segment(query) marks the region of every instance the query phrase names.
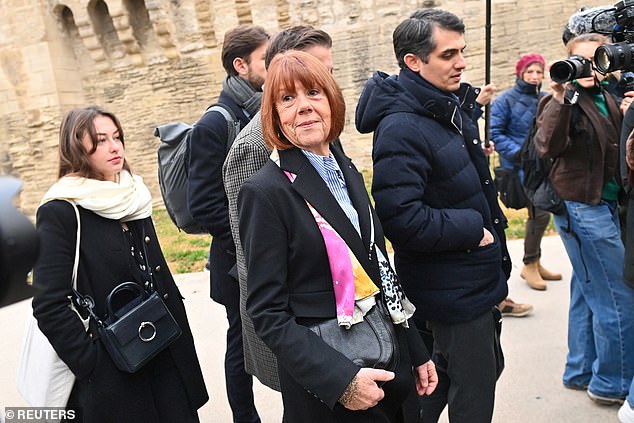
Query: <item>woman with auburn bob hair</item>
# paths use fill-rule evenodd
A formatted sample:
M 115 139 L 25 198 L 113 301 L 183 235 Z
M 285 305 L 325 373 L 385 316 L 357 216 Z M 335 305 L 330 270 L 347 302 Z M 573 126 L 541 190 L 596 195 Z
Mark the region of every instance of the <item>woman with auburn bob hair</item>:
M 420 395 L 431 394 L 437 383 L 435 369 L 411 319 L 414 308 L 405 296 L 387 260 L 383 232 L 371 204 L 361 175 L 347 157 L 337 149 L 330 149 L 330 144 L 344 129 L 345 105 L 341 91 L 332 76 L 319 60 L 306 53 L 291 50 L 276 57 L 269 67 L 262 105 L 262 122 L 264 138 L 273 151 L 269 162 L 243 185 L 238 200 L 241 238 L 249 271 L 247 309 L 253 320 L 256 332 L 277 356 L 285 422 L 395 422 L 418 421 L 419 412 L 415 391 Z M 374 307 L 387 310 L 384 315 L 394 327 L 400 356 L 394 372 L 375 368 L 361 368 L 339 351 L 330 346 L 308 327 L 330 320 L 336 321 L 341 331 L 361 322 Z

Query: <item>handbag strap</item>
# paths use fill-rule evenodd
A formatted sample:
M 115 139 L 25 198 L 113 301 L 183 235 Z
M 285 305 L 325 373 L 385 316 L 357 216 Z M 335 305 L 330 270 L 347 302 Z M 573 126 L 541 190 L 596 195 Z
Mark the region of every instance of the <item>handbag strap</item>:
M 69 297 L 71 304 L 71 308 L 78 316 L 84 325 L 85 329 L 88 330 L 89 317 L 85 319 L 82 317 L 75 305 L 76 304 L 90 312 L 91 308 L 94 303 L 92 299 L 88 296 L 84 296 L 79 293 L 77 289 L 77 277 L 80 251 L 81 221 L 79 211 L 75 203 L 67 200 L 68 203 L 73 207 L 77 222 L 76 240 L 74 260 L 72 274 L 72 289 L 74 298 Z
M 146 291 L 150 294 L 154 291 L 158 291 L 158 286 L 155 280 L 151 265 L 150 264 L 148 252 L 146 244 L 146 235 L 145 226 L 143 222 L 139 222 L 142 227 L 142 233 L 141 240 L 143 251 L 143 257 L 145 264 L 146 268 L 146 272 L 150 278 L 149 282 L 150 284 L 149 291 L 147 288 Z
M 372 210 L 370 205 L 368 205 L 369 214 L 370 220 L 370 234 L 369 255 L 369 261 L 372 261 L 372 254 L 376 247 L 375 240 L 375 231 L 373 217 Z
M 73 208 L 76 216 L 77 224 L 76 241 L 75 254 L 72 275 L 72 282 L 73 290 L 77 292 L 77 278 L 79 259 L 80 240 L 81 230 L 81 223 L 79 211 L 75 203 L 69 201 Z

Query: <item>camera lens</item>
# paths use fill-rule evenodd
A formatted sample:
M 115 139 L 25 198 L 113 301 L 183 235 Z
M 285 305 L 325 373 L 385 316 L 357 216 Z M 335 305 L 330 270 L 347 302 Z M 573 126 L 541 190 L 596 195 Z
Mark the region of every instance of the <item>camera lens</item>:
M 585 78 L 593 76 L 591 60 L 585 57 L 577 55 L 574 55 L 565 60 L 555 62 L 550 69 L 550 76 L 552 80 L 560 84 L 577 79 Z
M 634 47 L 626 42 L 621 42 L 615 44 L 599 46 L 595 53 L 595 63 L 598 70 L 603 74 L 617 70 L 630 70 L 632 65 L 632 57 L 634 53 Z
M 554 63 L 550 69 L 550 76 L 552 80 L 558 83 L 563 83 L 572 80 L 575 72 L 575 69 L 571 63 L 567 60 L 563 60 Z
M 595 53 L 594 60 L 597 68 L 601 73 L 605 73 L 610 72 L 610 68 L 613 61 L 612 56 L 610 51 L 606 47 L 608 46 L 600 46 Z

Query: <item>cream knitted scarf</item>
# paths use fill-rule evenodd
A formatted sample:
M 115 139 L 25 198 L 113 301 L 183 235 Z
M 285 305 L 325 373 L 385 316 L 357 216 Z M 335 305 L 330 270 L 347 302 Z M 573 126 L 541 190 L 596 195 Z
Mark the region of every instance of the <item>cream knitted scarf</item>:
M 125 222 L 145 218 L 151 216 L 152 212 L 151 194 L 140 176 L 131 174 L 123 169 L 118 176 L 118 182 L 98 180 L 74 176 L 65 176 L 59 179 L 45 194 L 41 204 L 57 199 L 70 201 L 105 218 Z

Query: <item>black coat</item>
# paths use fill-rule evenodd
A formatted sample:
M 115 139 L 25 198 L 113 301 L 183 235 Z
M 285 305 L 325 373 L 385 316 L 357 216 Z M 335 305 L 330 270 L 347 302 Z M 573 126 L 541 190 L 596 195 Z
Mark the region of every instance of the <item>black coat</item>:
M 144 236 L 150 265 L 153 270 L 158 290 L 182 330 L 182 335 L 170 346 L 134 375 L 117 370 L 98 337 L 95 324 L 91 318 L 89 333 L 85 332 L 82 322 L 69 307 L 68 298 L 71 294 L 71 276 L 75 252 L 77 223 L 73 207 L 65 201 L 55 200 L 40 206 L 37 212 L 37 230 L 40 242 L 40 254 L 34 270 L 34 286 L 42 290 L 33 299 L 34 314 L 42 331 L 47 337 L 60 357 L 78 377 L 68 406 L 81 406 L 86 422 L 155 422 L 160 420 L 153 405 L 156 398 L 152 390 L 167 388 L 174 392 L 172 407 L 176 409 L 188 409 L 192 414 L 207 401 L 208 397 L 181 295 L 171 275 L 161 251 L 151 218 L 128 222 L 131 233 L 138 237 L 140 243 Z M 145 282 L 139 279 L 138 265 L 132 261 L 129 244 L 119 222 L 101 217 L 79 206 L 81 221 L 80 255 L 78 273 L 78 292 L 94 298 L 96 315 L 105 316 L 105 299 L 112 289 L 120 283 L 128 281 Z
M 324 241 L 313 216 L 306 205 L 306 200 L 325 218 L 346 242 L 375 284 L 381 286 L 377 262 L 369 260 L 370 229 L 369 200 L 362 177 L 349 159 L 336 149 L 331 149 L 343 173 L 351 200 L 358 214 L 362 234 L 361 238 L 317 172 L 298 148 L 280 151 L 281 169 L 271 160 L 243 185 L 238 198 L 238 208 L 240 216 L 240 235 L 249 271 L 247 279 L 247 307 L 257 333 L 277 357 L 286 419 L 290 422 L 330 422 L 342 413 L 345 417 L 341 421 L 377 421 L 373 410 L 363 413 L 348 413 L 336 402 L 359 369 L 356 365 L 325 343 L 305 326 L 314 322 L 337 317 L 332 279 Z M 388 408 L 397 409 L 403 400 L 398 389 L 413 390 L 410 362 L 417 366 L 426 361 L 429 357 L 415 328 L 406 331 L 399 329 L 403 355 L 397 383 L 385 384 L 386 398 L 382 403 Z M 375 241 L 386 256 L 383 232 L 373 209 L 375 228 Z M 298 175 L 292 184 L 282 170 L 286 170 Z
M 187 193 L 189 210 L 193 218 L 211 234 L 213 238 L 210 250 L 210 293 L 215 302 L 227 305 L 229 301 L 237 307 L 239 299 L 239 292 L 236 273 L 235 278 L 229 277 L 229 271 L 236 265 L 235 249 L 230 226 L 227 199 L 223 183 L 222 168 L 227 155 L 227 121 L 220 112 L 213 111 L 204 114 L 194 126 L 191 135 L 189 170 L 189 181 Z M 217 102 L 228 106 L 241 123 L 242 129 L 249 121 L 241 107 L 223 90 Z
M 627 153 L 626 148 L 626 144 L 627 140 L 634 129 L 634 108 L 629 107 L 623 117 L 620 139 L 620 151 L 619 155 L 620 165 L 620 172 L 623 188 L 626 194 L 625 205 L 627 209 L 627 213 L 625 221 L 621 219 L 621 226 L 625 228 L 623 232 L 625 241 L 624 280 L 628 285 L 634 288 L 634 190 L 632 190 L 632 184 L 634 184 L 634 180 L 632 180 L 632 173 L 633 169 L 628 168 L 625 158 Z M 630 222 L 629 226 L 626 222 Z
M 481 147 L 478 129 L 472 120 L 475 107 L 476 92 L 466 83 L 454 94 L 443 92 L 409 69 L 403 69 L 397 77 L 378 72 L 367 82 L 356 109 L 356 128 L 363 133 L 374 131 L 372 192 L 383 227 L 394 248 L 396 269 L 407 294 L 417 307 L 416 315 L 419 319 L 451 323 L 469 321 L 489 311 L 507 296 L 507 281 L 511 268 L 504 230 L 508 224 L 500 208 L 488 164 Z M 479 248 L 484 227 L 496 238 L 494 243 Z

